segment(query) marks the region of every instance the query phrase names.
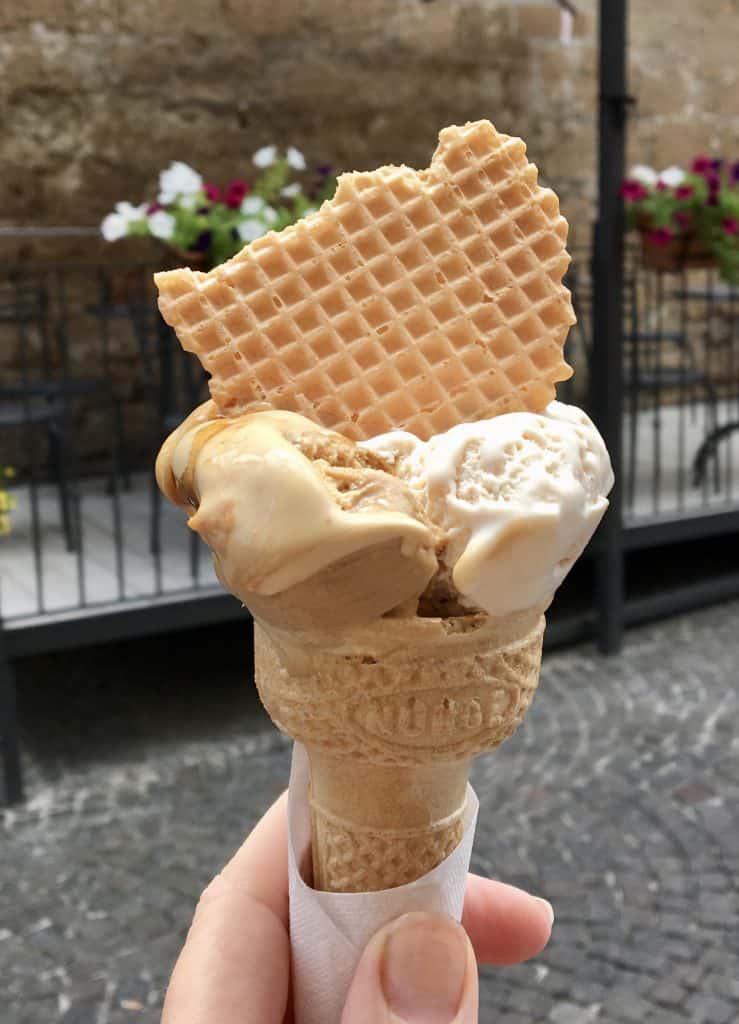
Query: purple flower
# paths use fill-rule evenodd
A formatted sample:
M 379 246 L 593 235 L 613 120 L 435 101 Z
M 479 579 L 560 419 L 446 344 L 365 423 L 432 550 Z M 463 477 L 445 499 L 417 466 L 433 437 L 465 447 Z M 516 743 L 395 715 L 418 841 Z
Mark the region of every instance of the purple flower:
M 692 172 L 696 174 L 706 174 L 711 171 L 713 162 L 711 157 L 703 154 L 696 157 L 693 161 L 691 167 Z
M 711 166 L 712 170 L 716 173 L 720 172 L 724 164 L 723 158 L 714 158 L 711 162 Z
M 634 179 L 627 179 L 622 185 L 620 191 L 621 196 L 629 202 L 639 201 L 647 196 L 647 191 L 642 183 Z
M 203 231 L 198 237 L 193 247 L 193 250 L 203 252 L 208 250 L 211 244 L 212 238 L 212 233 L 209 231 Z
M 660 227 L 649 231 L 648 236 L 649 240 L 655 245 L 661 247 L 669 243 L 674 238 L 674 233 L 669 227 Z
M 209 182 L 204 187 L 205 194 L 209 201 L 214 202 L 220 201 L 221 197 L 221 192 L 218 186 Z
M 705 179 L 708 185 L 710 195 L 719 192 L 721 185 L 721 181 L 719 175 L 712 171 L 706 174 Z
M 655 187 L 658 192 L 663 192 L 668 190 L 669 186 L 659 179 Z
M 324 178 L 329 176 L 334 170 L 334 166 L 329 164 L 322 165 L 318 165 L 315 170 Z
M 685 200 L 690 198 L 693 196 L 694 192 L 693 186 L 687 184 L 676 186 L 675 193 L 675 197 L 679 200 Z
M 147 208 L 147 216 L 151 215 L 157 212 L 161 211 L 166 208 L 160 203 L 158 202 L 151 202 Z
M 239 207 L 251 188 L 249 184 L 243 180 L 235 180 L 230 183 L 226 192 L 226 205 L 233 210 Z
M 688 211 L 675 211 L 674 218 L 675 222 L 684 230 L 688 229 L 692 224 L 692 214 Z
M 727 234 L 734 235 L 739 234 L 739 218 L 733 217 L 728 217 L 723 220 L 722 225 L 723 229 Z
M 730 181 L 734 184 L 739 183 L 739 161 L 732 164 L 730 169 L 729 174 Z

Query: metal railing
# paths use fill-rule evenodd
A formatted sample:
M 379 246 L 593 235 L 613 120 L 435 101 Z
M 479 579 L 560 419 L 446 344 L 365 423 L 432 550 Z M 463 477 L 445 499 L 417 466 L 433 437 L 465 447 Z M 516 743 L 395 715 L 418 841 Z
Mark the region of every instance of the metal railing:
M 209 555 L 196 536 L 186 529 L 182 515 L 162 501 L 151 471 L 161 441 L 208 392 L 198 361 L 184 353 L 156 310 L 151 265 L 68 265 L 0 266 L 0 463 L 15 465 L 13 533 L 0 541 L 0 614 L 7 627 L 51 615 L 92 612 L 103 606 L 216 591 Z M 671 272 L 644 269 L 635 250 L 627 260 L 622 427 L 625 547 L 641 543 L 640 532 L 654 545 L 678 536 L 700 536 L 704 524 L 726 514 L 728 530 L 739 503 L 739 296 L 710 270 Z M 579 321 L 568 342 L 568 357 L 577 367 L 574 383 L 562 391 L 564 400 L 587 404 L 587 375 L 593 371 L 589 254 L 576 252 L 570 279 Z
M 158 314 L 151 276 L 155 266 L 68 264 L 0 265 L 0 465 L 14 465 L 12 533 L 0 539 L 0 694 L 8 779 L 13 776 L 12 694 L 6 682 L 8 659 L 21 654 L 243 616 L 239 602 L 222 592 L 213 572 L 210 555 L 176 509 L 161 499 L 151 468 L 164 437 L 207 395 L 207 383 L 197 361 L 185 354 Z M 739 530 L 739 335 L 736 291 L 719 282 L 714 271 L 654 272 L 643 267 L 637 253 L 631 251 L 627 264 L 622 350 L 623 515 L 618 554 L 622 568 L 629 556 L 674 543 L 730 534 Z M 568 341 L 568 357 L 578 371 L 560 397 L 587 406 L 588 378 L 598 371 L 599 352 L 593 348 L 589 256 L 576 252 L 569 279 L 579 320 Z M 739 591 L 739 572 L 707 577 L 684 587 L 627 599 L 622 621 L 630 623 Z M 608 602 L 599 600 L 547 631 L 550 644 L 590 635 L 608 613 Z M 598 536 L 588 554 L 599 554 Z M 589 409 L 597 423 L 600 409 Z
M 0 267 L 0 349 L 4 361 L 0 383 L 0 461 L 15 467 L 12 533 L 0 541 L 0 614 L 9 633 L 54 617 L 83 619 L 110 605 L 153 603 L 216 588 L 210 559 L 196 535 L 185 529 L 183 517 L 163 503 L 152 474 L 153 459 L 165 435 L 208 393 L 205 378 L 196 361 L 183 353 L 156 310 L 149 266 L 142 264 L 107 267 L 68 264 L 63 266 Z

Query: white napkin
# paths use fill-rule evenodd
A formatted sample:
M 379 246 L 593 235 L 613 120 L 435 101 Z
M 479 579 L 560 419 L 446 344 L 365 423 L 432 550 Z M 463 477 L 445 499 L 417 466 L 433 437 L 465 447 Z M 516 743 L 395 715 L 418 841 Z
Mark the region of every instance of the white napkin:
M 311 841 L 311 824 L 308 794 L 309 762 L 305 749 L 298 742 L 294 746 L 289 790 L 288 835 L 290 926 L 295 1016 L 296 1024 L 339 1024 L 346 996 L 357 964 L 366 943 L 383 924 L 407 912 L 423 910 L 447 915 L 460 920 L 479 804 L 473 789 L 468 784 L 463 836 L 457 847 L 442 863 L 417 881 L 390 890 L 356 894 L 330 893 L 313 890 L 302 879 L 298 867 L 307 857 Z

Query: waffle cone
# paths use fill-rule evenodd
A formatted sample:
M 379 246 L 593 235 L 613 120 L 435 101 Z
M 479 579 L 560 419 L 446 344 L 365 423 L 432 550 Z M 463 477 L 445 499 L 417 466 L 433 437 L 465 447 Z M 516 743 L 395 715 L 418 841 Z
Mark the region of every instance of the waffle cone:
M 317 889 L 339 892 L 377 891 L 418 879 L 446 858 L 462 837 L 466 788 L 472 757 L 499 744 L 515 730 L 531 703 L 539 676 L 544 620 L 539 609 L 498 620 L 481 613 L 449 618 L 388 618 L 360 628 L 295 634 L 255 625 L 256 682 L 263 702 L 278 728 L 306 746 L 311 764 L 311 788 L 313 883 Z

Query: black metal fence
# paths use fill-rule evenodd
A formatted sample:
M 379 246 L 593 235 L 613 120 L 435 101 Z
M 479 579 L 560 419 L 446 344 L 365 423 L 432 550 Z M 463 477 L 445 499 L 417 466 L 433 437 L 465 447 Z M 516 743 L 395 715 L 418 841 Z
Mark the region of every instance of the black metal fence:
M 54 617 L 73 615 L 80 625 L 104 606 L 163 599 L 212 587 L 215 582 L 206 553 L 177 516 L 162 530 L 166 511 L 150 470 L 162 439 L 208 391 L 197 361 L 183 354 L 155 308 L 150 267 L 139 265 L 114 268 L 68 265 L 0 268 L 0 344 L 3 366 L 0 388 L 0 462 L 14 467 L 12 532 L 0 542 L 0 615 L 11 638 L 25 628 L 29 634 Z
M 207 553 L 176 510 L 163 503 L 150 469 L 162 440 L 207 393 L 207 383 L 197 361 L 184 353 L 156 310 L 150 265 L 103 266 L 70 264 L 0 267 L 0 464 L 14 465 L 12 533 L 0 541 L 0 616 L 13 638 L 28 629 L 28 641 L 12 640 L 26 649 L 34 631 L 62 614 L 83 621 L 107 606 L 150 601 L 163 605 L 178 597 L 211 599 L 218 591 Z M 623 441 L 622 482 L 624 550 L 735 528 L 739 504 L 739 338 L 737 290 L 721 282 L 714 270 L 655 271 L 643 265 L 638 248 L 630 247 L 626 263 L 621 428 Z M 588 378 L 600 370 L 593 347 L 590 256 L 578 251 L 569 276 L 579 320 L 568 342 L 568 356 L 578 372 L 561 397 L 588 407 Z M 597 422 L 601 410 L 589 409 Z
M 80 264 L 0 267 L 0 465 L 14 465 L 12 533 L 0 539 L 0 629 L 6 657 L 125 635 L 170 629 L 244 614 L 237 602 L 220 591 L 206 550 L 178 513 L 161 500 L 151 469 L 161 441 L 207 393 L 207 383 L 195 359 L 184 354 L 156 310 L 150 266 L 141 264 L 110 267 Z M 645 268 L 637 249 L 629 249 L 625 267 L 625 316 L 623 326 L 620 425 L 622 440 L 622 526 L 618 534 L 621 569 L 631 554 L 739 530 L 739 296 L 710 270 L 669 272 Z M 576 252 L 569 280 L 580 322 L 568 341 L 568 356 L 578 372 L 560 397 L 588 407 L 589 378 L 603 372 L 593 342 L 590 256 Z M 653 580 L 649 594 L 628 593 L 622 620 L 632 622 L 739 590 L 739 573 L 717 573 L 684 586 L 660 588 Z M 588 595 L 568 618 L 553 622 L 549 643 L 591 635 L 609 612 L 608 601 L 591 601 Z M 588 554 L 597 556 L 602 540 L 597 537 Z M 601 409 L 589 409 L 597 422 Z

